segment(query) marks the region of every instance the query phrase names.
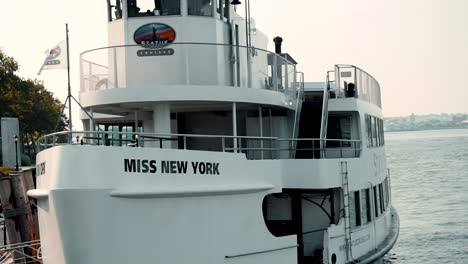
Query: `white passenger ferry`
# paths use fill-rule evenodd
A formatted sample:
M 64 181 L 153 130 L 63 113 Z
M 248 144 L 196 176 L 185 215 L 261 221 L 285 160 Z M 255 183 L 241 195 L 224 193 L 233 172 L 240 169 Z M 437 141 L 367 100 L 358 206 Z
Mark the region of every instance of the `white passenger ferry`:
M 81 80 L 80 103 L 90 116 L 82 115 L 84 131 L 60 132 L 41 138 L 42 151 L 38 155 L 37 188 L 27 193 L 38 200 L 42 256 L 45 264 L 123 264 L 134 263 L 259 264 L 368 263 L 381 260 L 397 240 L 399 229 L 398 215 L 391 205 L 390 178 L 386 167 L 380 93 L 380 85 L 370 74 L 353 65 L 337 65 L 324 75 L 324 82 L 305 82 L 293 56 L 281 51 L 281 38 L 275 38 L 276 53 L 266 51 L 268 39 L 255 25 L 250 17 L 243 18 L 234 11 L 247 3 L 221 0 L 108 0 L 108 46 L 81 53 Z

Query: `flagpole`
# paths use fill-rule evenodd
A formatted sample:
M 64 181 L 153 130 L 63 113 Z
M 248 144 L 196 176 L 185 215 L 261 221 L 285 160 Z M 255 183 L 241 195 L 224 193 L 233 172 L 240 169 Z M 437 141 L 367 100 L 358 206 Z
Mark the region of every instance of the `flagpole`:
M 70 58 L 69 47 L 69 37 L 68 32 L 69 34 L 68 27 L 68 23 L 66 23 L 66 39 L 67 59 L 67 64 L 68 84 L 68 93 L 69 111 L 69 123 L 68 125 L 70 133 L 72 130 L 72 111 L 71 104 L 72 102 L 71 97 L 72 97 L 71 93 L 70 74 L 70 63 L 69 56 Z M 69 134 L 69 141 L 71 138 L 71 134 Z

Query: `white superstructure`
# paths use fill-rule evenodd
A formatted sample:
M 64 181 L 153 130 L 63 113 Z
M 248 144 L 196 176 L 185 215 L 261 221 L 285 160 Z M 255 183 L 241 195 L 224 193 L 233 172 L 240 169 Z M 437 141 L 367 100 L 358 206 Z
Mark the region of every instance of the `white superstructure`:
M 281 52 L 281 38 L 276 38 L 276 54 L 266 50 L 267 38 L 252 22 L 237 15 L 230 1 L 196 0 L 109 0 L 109 47 L 82 52 L 80 103 L 89 114 L 82 116 L 85 131 L 56 133 L 42 138 L 40 142 L 44 149 L 37 156 L 37 188 L 27 193 L 38 200 L 42 256 L 45 264 L 160 263 L 234 264 L 325 263 L 367 263 L 381 259 L 397 240 L 399 225 L 398 217 L 391 205 L 390 178 L 386 167 L 379 83 L 370 75 L 353 65 L 337 65 L 325 75 L 325 82 L 305 83 L 291 55 Z

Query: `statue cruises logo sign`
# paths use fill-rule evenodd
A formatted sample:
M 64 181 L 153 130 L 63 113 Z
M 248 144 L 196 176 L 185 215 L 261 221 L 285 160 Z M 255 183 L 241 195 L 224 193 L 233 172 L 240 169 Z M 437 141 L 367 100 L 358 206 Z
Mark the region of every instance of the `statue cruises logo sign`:
M 60 56 L 61 52 L 62 52 L 60 46 L 57 46 L 50 50 L 47 59 L 47 64 L 50 65 L 56 64 L 60 64 L 60 60 L 56 60 L 56 58 Z
M 169 56 L 174 54 L 174 49 L 161 49 L 169 45 L 174 41 L 176 37 L 176 33 L 174 29 L 169 26 L 165 24 L 159 23 L 150 23 L 142 26 L 135 31 L 134 36 L 134 41 L 139 45 L 147 49 L 148 50 L 139 50 L 137 53 L 138 56 Z

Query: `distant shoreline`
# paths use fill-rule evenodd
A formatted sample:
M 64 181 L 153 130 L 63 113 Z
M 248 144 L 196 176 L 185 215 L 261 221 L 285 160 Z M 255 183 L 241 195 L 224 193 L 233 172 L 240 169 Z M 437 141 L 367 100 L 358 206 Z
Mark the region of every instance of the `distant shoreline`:
M 447 127 L 445 128 L 434 128 L 410 129 L 399 129 L 385 130 L 383 131 L 387 133 L 390 132 L 408 132 L 425 131 L 430 131 L 447 130 L 464 129 L 468 129 L 468 127 Z
M 437 114 L 415 115 L 413 114 L 409 116 L 396 117 L 392 117 L 384 118 L 384 127 L 388 132 L 409 131 L 441 130 L 448 129 L 461 129 L 468 128 L 468 113 L 457 113 L 453 114 Z

